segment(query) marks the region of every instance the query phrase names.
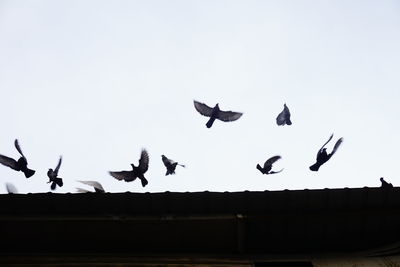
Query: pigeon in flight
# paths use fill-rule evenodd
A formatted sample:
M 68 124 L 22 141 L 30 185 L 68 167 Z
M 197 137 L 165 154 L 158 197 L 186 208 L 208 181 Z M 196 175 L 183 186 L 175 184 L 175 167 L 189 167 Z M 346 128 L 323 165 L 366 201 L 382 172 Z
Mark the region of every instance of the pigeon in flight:
M 386 182 L 383 178 L 383 177 L 380 178 L 381 184 L 381 188 L 393 188 L 393 185 L 390 183 Z
M 263 167 L 261 167 L 258 163 L 256 167 L 262 174 L 274 174 L 279 173 L 284 169 L 282 169 L 279 171 L 271 171 L 272 167 L 272 166 L 277 160 L 281 159 L 281 156 L 277 155 L 270 158 L 265 162 Z
M 177 165 L 182 166 L 180 167 L 185 167 L 185 165 L 179 164 L 177 164 L 179 163 L 174 161 L 170 159 L 169 159 L 164 155 L 162 155 L 162 160 L 164 164 L 167 169 L 166 176 L 172 174 L 170 175 L 175 174 L 175 170 Z
M 60 187 L 64 186 L 63 185 L 63 179 L 58 177 L 58 172 L 60 168 L 62 161 L 62 157 L 61 155 L 58 163 L 55 169 L 56 170 L 54 170 L 50 168 L 47 173 L 48 179 L 49 177 L 49 182 L 47 183 L 51 183 L 51 190 L 55 190 L 57 185 Z
M 17 161 L 12 158 L 2 155 L 0 155 L 0 163 L 17 171 L 22 171 L 24 174 L 26 178 L 28 178 L 34 175 L 35 171 L 28 168 L 27 165 L 27 160 L 25 156 L 24 156 L 20 147 L 17 138 L 14 143 L 15 146 L 21 156 Z
M 226 122 L 234 121 L 238 119 L 242 116 L 243 113 L 230 111 L 223 111 L 219 109 L 219 105 L 217 103 L 214 108 L 212 108 L 208 106 L 207 105 L 194 100 L 194 104 L 195 108 L 201 115 L 205 116 L 210 117 L 209 121 L 206 124 L 207 128 L 210 128 L 213 124 L 216 118 L 217 119 Z
M 325 144 L 326 146 L 328 142 L 330 142 L 333 137 L 333 133 L 328 140 L 320 149 L 317 154 L 316 163 L 309 167 L 311 171 L 318 171 L 321 165 L 322 165 L 328 161 L 336 152 L 339 147 L 343 141 L 343 138 L 338 139 L 331 153 L 329 155 L 326 151 Z
M 142 186 L 145 187 L 148 183 L 148 182 L 144 176 L 144 174 L 148 169 L 149 163 L 149 159 L 148 152 L 144 149 L 142 149 L 138 167 L 137 167 L 133 164 L 131 164 L 132 168 L 132 171 L 124 171 L 116 172 L 110 171 L 109 174 L 113 177 L 118 180 L 123 180 L 127 182 L 135 181 L 134 180 L 138 177 L 141 181 Z
M 11 183 L 6 183 L 6 189 L 9 194 L 17 194 L 18 192 L 17 188 Z
M 282 112 L 277 116 L 276 121 L 277 125 L 282 126 L 286 124 L 289 125 L 293 124 L 292 123 L 290 119 L 291 114 L 286 104 L 284 104 L 284 108 Z
M 105 193 L 105 191 L 101 184 L 99 182 L 95 181 L 77 181 L 83 184 L 85 184 L 93 187 L 96 193 Z M 92 192 L 90 191 L 85 189 L 79 188 L 77 188 L 77 190 L 79 193 L 83 193 Z

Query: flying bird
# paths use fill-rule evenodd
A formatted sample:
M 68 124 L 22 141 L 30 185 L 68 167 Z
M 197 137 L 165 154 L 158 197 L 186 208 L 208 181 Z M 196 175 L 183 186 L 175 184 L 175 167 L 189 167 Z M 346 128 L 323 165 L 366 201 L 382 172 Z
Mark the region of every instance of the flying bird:
M 88 185 L 93 187 L 96 193 L 105 193 L 105 191 L 101 184 L 99 182 L 95 181 L 77 181 L 83 184 Z M 81 193 L 83 193 L 92 192 L 90 191 L 85 189 L 79 188 L 77 188 L 77 191 Z
M 262 174 L 274 174 L 279 173 L 284 169 L 282 169 L 279 171 L 271 171 L 272 167 L 272 166 L 277 160 L 281 159 L 281 156 L 277 155 L 270 158 L 266 161 L 265 162 L 263 167 L 261 167 L 258 163 L 256 167 Z
M 148 152 L 144 149 L 142 149 L 141 154 L 141 156 L 139 160 L 139 164 L 137 167 L 133 164 L 131 164 L 132 168 L 132 171 L 122 171 L 116 172 L 110 171 L 109 174 L 113 177 L 118 180 L 123 180 L 127 182 L 135 181 L 138 177 L 141 181 L 142 186 L 145 187 L 148 183 L 147 179 L 144 177 L 144 173 L 148 170 L 149 163 L 149 159 Z
M 11 183 L 6 183 L 6 189 L 9 194 L 17 194 L 18 192 L 17 188 Z
M 169 159 L 164 155 L 162 155 L 162 160 L 164 164 L 167 169 L 166 176 L 172 174 L 170 175 L 175 174 L 175 170 L 178 165 L 182 167 L 186 167 L 184 166 L 186 165 L 178 164 L 179 163 L 174 161 L 170 159 Z
M 55 169 L 54 170 L 50 168 L 47 173 L 48 179 L 49 177 L 49 182 L 47 183 L 51 183 L 51 190 L 55 190 L 57 185 L 60 187 L 64 186 L 63 185 L 63 179 L 58 177 L 58 172 L 60 168 L 62 161 L 62 156 L 60 156 L 59 161 Z
M 393 188 L 393 185 L 390 183 L 386 182 L 383 178 L 383 177 L 380 178 L 381 184 L 381 188 Z
M 277 125 L 282 126 L 286 124 L 289 125 L 293 124 L 292 123 L 290 119 L 291 114 L 286 104 L 284 104 L 284 108 L 282 112 L 277 116 L 276 121 Z
M 327 145 L 329 141 L 330 142 L 333 137 L 333 133 L 328 140 L 319 150 L 317 154 L 316 163 L 309 167 L 311 171 L 318 171 L 321 165 L 322 165 L 328 161 L 336 152 L 339 147 L 343 141 L 343 138 L 338 139 L 334 146 L 334 147 L 331 153 L 329 155 L 326 151 L 325 145 Z
M 26 178 L 28 178 L 34 175 L 35 171 L 30 169 L 27 167 L 28 163 L 26 158 L 22 152 L 22 151 L 18 142 L 18 139 L 15 139 L 14 145 L 21 156 L 17 161 L 12 158 L 2 155 L 0 155 L 0 163 L 14 170 L 23 172 Z
M 234 121 L 240 118 L 243 114 L 244 113 L 229 111 L 224 111 L 220 110 L 218 102 L 213 108 L 212 108 L 208 106 L 207 105 L 194 100 L 194 104 L 195 108 L 201 115 L 205 116 L 210 117 L 210 118 L 206 124 L 207 128 L 210 128 L 213 124 L 216 119 L 226 122 Z

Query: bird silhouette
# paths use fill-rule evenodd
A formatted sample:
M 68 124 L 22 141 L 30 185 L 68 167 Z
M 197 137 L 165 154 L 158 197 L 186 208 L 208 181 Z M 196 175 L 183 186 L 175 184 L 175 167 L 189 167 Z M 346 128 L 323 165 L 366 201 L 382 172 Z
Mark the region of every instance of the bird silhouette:
M 77 181 L 83 184 L 88 185 L 93 187 L 96 193 L 105 193 L 105 191 L 101 184 L 99 182 L 95 181 Z M 80 188 L 76 188 L 78 192 L 83 193 L 91 192 L 91 191 L 84 189 Z
M 164 164 L 167 169 L 166 176 L 172 174 L 170 175 L 175 174 L 175 170 L 178 165 L 182 167 L 186 167 L 184 166 L 186 165 L 178 164 L 179 163 L 174 161 L 170 159 L 169 159 L 164 155 L 162 155 L 162 160 Z
M 133 164 L 131 164 L 132 168 L 132 171 L 122 171 L 116 172 L 110 171 L 109 174 L 113 177 L 118 180 L 123 180 L 127 182 L 135 181 L 138 177 L 141 181 L 142 186 L 145 187 L 148 183 L 147 179 L 144 177 L 144 173 L 148 170 L 149 163 L 149 159 L 148 152 L 144 149 L 142 149 L 138 167 L 137 167 Z
M 317 162 L 311 166 L 309 167 L 311 171 L 318 171 L 320 167 L 321 166 L 329 160 L 336 152 L 339 147 L 343 141 L 343 138 L 338 139 L 334 146 L 334 147 L 331 153 L 329 155 L 326 151 L 325 145 L 327 145 L 329 141 L 330 142 L 333 137 L 333 133 L 328 140 L 319 150 L 317 154 L 316 160 Z
M 284 108 L 282 112 L 277 116 L 276 121 L 277 125 L 282 126 L 286 124 L 289 125 L 293 124 L 292 123 L 290 119 L 291 114 L 286 104 L 284 104 Z
M 11 183 L 6 183 L 6 189 L 9 194 L 17 194 L 18 192 L 17 188 Z
M 194 100 L 194 104 L 195 108 L 201 115 L 205 116 L 210 117 L 210 118 L 206 124 L 207 128 L 210 128 L 213 124 L 216 119 L 226 122 L 234 121 L 240 118 L 243 114 L 244 113 L 229 111 L 224 111 L 220 110 L 219 105 L 220 104 L 216 104 L 213 109 L 207 105 Z
M 270 158 L 266 161 L 265 162 L 263 167 L 261 167 L 258 163 L 256 167 L 262 174 L 274 174 L 279 173 L 284 169 L 282 169 L 279 171 L 271 171 L 272 167 L 272 166 L 277 160 L 281 159 L 281 156 L 277 155 Z
M 380 178 L 381 184 L 381 188 L 393 188 L 393 185 L 392 184 L 385 181 L 383 177 Z
M 12 158 L 2 155 L 0 155 L 0 163 L 14 170 L 23 172 L 26 178 L 28 178 L 34 175 L 35 171 L 30 169 L 27 167 L 28 163 L 26 158 L 22 152 L 22 151 L 18 142 L 18 139 L 15 139 L 14 145 L 21 156 L 17 161 Z
M 63 185 L 63 179 L 58 177 L 58 172 L 60 168 L 62 161 L 62 156 L 60 156 L 58 163 L 55 169 L 54 170 L 50 168 L 47 173 L 48 179 L 49 177 L 49 182 L 47 183 L 51 183 L 51 190 L 55 190 L 57 185 L 60 187 L 64 186 Z

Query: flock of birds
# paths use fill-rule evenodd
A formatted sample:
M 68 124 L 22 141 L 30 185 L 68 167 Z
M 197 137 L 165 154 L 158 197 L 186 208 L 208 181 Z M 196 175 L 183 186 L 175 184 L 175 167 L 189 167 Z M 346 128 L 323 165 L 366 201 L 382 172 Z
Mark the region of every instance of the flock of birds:
M 147 186 L 148 182 L 144 175 L 147 171 L 149 167 L 149 156 L 146 150 L 142 148 L 138 166 L 131 164 L 132 170 L 128 171 L 110 171 L 109 174 L 116 179 L 121 181 L 130 182 L 139 179 L 143 187 Z M 217 103 L 213 108 L 205 104 L 194 100 L 194 107 L 200 114 L 209 118 L 206 124 L 206 128 L 211 128 L 216 119 L 225 122 L 236 121 L 244 114 L 240 112 L 228 111 L 222 111 Z M 21 157 L 17 160 L 0 154 L 0 163 L 14 170 L 23 172 L 26 178 L 29 178 L 35 174 L 35 170 L 28 168 L 28 162 L 19 145 L 18 138 L 14 144 Z M 327 153 L 325 146 L 333 139 L 333 133 L 317 152 L 316 162 L 308 168 L 312 171 L 318 171 L 320 167 L 328 161 L 337 151 L 343 141 L 343 137 L 337 140 L 331 153 Z M 55 190 L 57 186 L 63 187 L 63 179 L 57 176 L 62 163 L 62 158 L 61 156 L 55 169 L 50 168 L 47 173 L 49 180 L 51 190 Z M 275 174 L 280 173 L 283 169 L 276 171 L 272 170 L 273 164 L 281 158 L 278 154 L 266 160 L 262 168 L 258 163 L 255 167 L 263 174 Z M 288 107 L 284 103 L 284 107 L 277 117 L 276 122 L 278 126 L 291 125 L 292 123 L 290 119 L 291 115 Z M 162 155 L 162 161 L 167 170 L 165 175 L 170 175 L 175 174 L 175 170 L 177 166 L 185 167 L 185 165 L 180 164 Z M 95 192 L 106 192 L 98 181 L 77 181 L 83 184 L 93 187 Z M 385 188 L 394 187 L 391 183 L 386 182 L 383 178 L 380 178 L 381 183 L 381 187 Z M 16 193 L 16 189 L 11 183 L 7 183 L 6 188 L 9 193 Z M 77 192 L 91 192 L 91 191 L 77 187 Z

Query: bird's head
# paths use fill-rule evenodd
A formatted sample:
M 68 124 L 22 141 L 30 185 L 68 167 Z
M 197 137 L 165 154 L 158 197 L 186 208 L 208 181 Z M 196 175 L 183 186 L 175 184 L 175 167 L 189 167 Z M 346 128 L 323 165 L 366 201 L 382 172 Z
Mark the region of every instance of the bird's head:
M 130 164 L 132 167 L 133 170 L 135 167 L 135 165 L 133 164 Z
M 381 182 L 384 180 L 382 176 L 380 179 Z

